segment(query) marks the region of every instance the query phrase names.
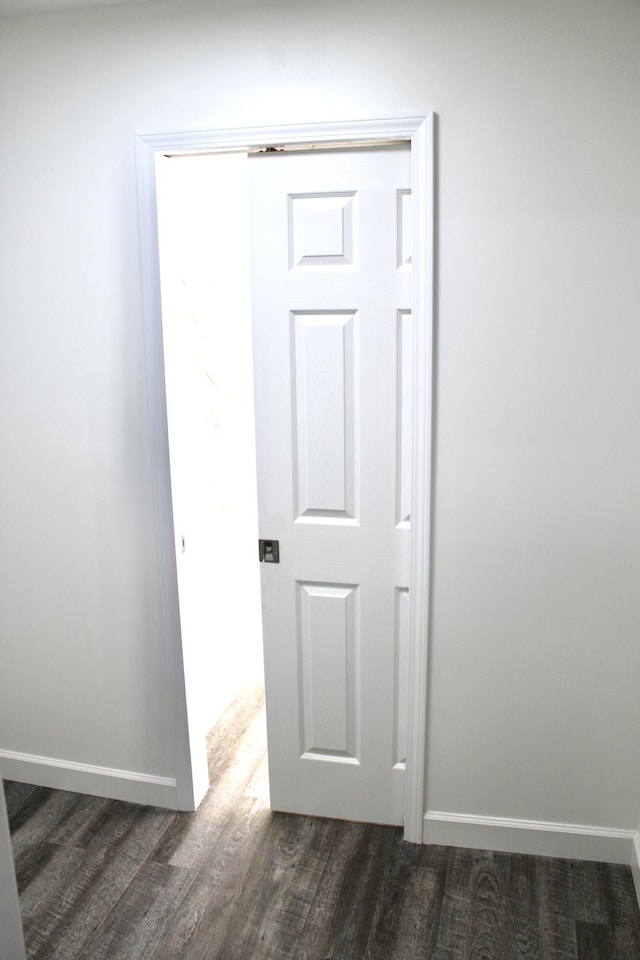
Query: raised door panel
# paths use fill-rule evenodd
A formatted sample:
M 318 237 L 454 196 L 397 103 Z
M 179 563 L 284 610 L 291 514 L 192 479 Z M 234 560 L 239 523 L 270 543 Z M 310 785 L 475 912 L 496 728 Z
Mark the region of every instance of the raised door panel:
M 318 313 L 292 312 L 293 398 L 295 492 L 297 520 L 325 518 L 355 522 L 357 511 L 358 438 L 359 432 L 356 420 L 358 393 L 357 375 L 358 365 L 357 314 L 344 312 Z
M 357 697 L 359 682 L 359 636 L 358 591 L 356 586 L 315 583 L 298 583 L 298 604 L 300 655 L 301 755 L 307 758 L 331 759 L 338 762 L 358 762 L 359 725 L 360 713 Z
M 289 195 L 289 265 L 291 270 L 299 272 L 309 269 L 327 268 L 331 270 L 357 267 L 358 225 L 357 194 L 352 191 L 341 193 L 332 193 Z
M 413 367 L 413 333 L 411 312 L 407 310 L 399 310 L 397 314 L 397 439 L 396 457 L 397 477 L 397 514 L 396 518 L 398 523 L 408 524 L 410 520 L 411 502 L 412 427 Z

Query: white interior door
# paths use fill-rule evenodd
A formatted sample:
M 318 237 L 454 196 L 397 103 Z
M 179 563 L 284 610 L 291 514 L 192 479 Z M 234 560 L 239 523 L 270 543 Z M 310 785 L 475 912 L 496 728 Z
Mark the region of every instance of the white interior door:
M 262 595 L 271 803 L 276 810 L 392 824 L 402 823 L 406 724 L 411 413 L 410 147 L 397 147 L 260 154 L 250 159 L 257 456 L 260 538 L 279 542 L 279 561 L 262 563 Z

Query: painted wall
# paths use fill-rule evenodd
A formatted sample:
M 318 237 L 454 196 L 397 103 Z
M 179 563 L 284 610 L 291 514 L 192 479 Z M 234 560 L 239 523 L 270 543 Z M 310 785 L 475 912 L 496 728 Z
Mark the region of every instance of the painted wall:
M 5 20 L 0 35 L 0 200 L 2 215 L 0 258 L 0 427 L 2 439 L 0 568 L 2 656 L 0 667 L 0 741 L 8 749 L 170 776 L 174 768 L 168 725 L 152 515 L 138 260 L 133 134 L 143 132 L 404 115 L 438 111 L 439 131 L 435 534 L 427 805 L 433 811 L 635 830 L 640 802 L 640 770 L 635 760 L 639 725 L 640 424 L 639 215 L 640 8 L 635 0 L 539 0 L 535 2 L 402 0 L 395 4 L 185 0 L 179 5 L 163 3 Z

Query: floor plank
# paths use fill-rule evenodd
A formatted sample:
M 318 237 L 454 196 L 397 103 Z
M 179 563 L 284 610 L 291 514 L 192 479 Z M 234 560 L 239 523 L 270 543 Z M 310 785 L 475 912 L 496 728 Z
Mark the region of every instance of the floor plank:
M 573 960 L 579 956 L 576 935 L 574 893 L 572 879 L 572 865 L 570 861 L 547 858 L 537 858 L 536 865 L 540 911 L 540 928 L 543 947 L 543 957 L 547 960 Z
M 28 955 L 32 960 L 74 960 L 88 955 L 86 945 L 96 930 L 100 928 L 134 879 L 140 868 L 140 863 L 122 854 L 105 862 L 97 859 L 84 859 L 73 872 L 68 873 L 60 890 L 40 912 L 36 922 L 27 923 L 26 935 Z M 53 887 L 53 877 L 48 873 L 47 882 Z
M 538 899 L 536 864 L 533 857 L 511 855 L 508 859 L 508 870 L 506 895 L 507 919 L 506 942 L 509 946 L 509 951 L 514 960 L 544 960 L 543 948 L 540 932 L 540 909 Z
M 488 852 L 476 856 L 471 879 L 470 907 L 464 956 L 465 960 L 502 960 L 505 954 L 504 945 L 506 941 L 506 873 L 507 855 Z

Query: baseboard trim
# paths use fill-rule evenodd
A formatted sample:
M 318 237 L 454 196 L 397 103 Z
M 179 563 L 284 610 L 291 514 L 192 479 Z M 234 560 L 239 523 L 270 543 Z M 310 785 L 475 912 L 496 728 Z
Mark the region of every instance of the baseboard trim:
M 635 832 L 633 839 L 630 863 L 639 907 L 640 907 L 640 832 Z
M 0 762 L 3 778 L 31 784 L 171 809 L 177 809 L 177 780 L 129 771 L 70 762 L 53 758 L 38 756 L 0 749 Z
M 595 827 L 584 825 L 470 816 L 433 811 L 425 813 L 423 829 L 423 843 L 491 850 L 540 856 L 629 864 L 631 848 L 638 834 L 631 831 Z M 636 881 L 640 884 L 640 870 Z

